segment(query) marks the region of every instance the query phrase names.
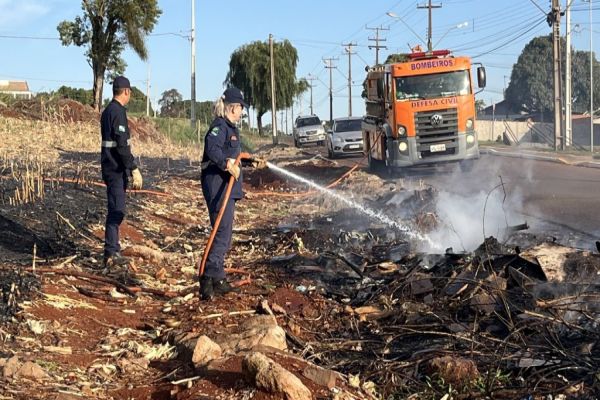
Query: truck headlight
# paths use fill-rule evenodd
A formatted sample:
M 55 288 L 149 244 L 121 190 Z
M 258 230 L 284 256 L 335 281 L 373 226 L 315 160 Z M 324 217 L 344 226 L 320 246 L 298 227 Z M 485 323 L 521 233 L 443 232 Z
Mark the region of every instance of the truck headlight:
M 407 151 L 408 149 L 408 144 L 404 141 L 400 141 L 399 144 L 399 151 L 403 153 Z
M 399 136 L 403 136 L 406 135 L 406 128 L 403 126 L 399 126 L 398 129 L 398 134 Z
M 469 130 L 473 129 L 474 123 L 473 119 L 468 119 L 466 122 L 466 129 Z
M 466 140 L 467 144 L 471 145 L 475 142 L 475 138 L 474 135 L 470 134 L 469 134 L 466 136 Z

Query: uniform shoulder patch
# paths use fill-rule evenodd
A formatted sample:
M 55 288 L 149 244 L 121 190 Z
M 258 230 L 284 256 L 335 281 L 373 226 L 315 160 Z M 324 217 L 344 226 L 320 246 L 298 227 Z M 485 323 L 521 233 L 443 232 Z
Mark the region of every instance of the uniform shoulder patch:
M 118 128 L 119 132 L 126 132 L 126 129 L 124 125 L 119 125 Z
M 211 131 L 210 130 L 210 135 L 214 136 L 218 136 L 220 130 L 218 126 L 217 127 L 213 127 Z

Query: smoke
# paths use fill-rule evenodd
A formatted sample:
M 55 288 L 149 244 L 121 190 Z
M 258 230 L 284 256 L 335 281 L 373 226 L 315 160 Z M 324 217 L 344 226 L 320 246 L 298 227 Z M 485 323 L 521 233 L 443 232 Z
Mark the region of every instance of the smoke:
M 520 206 L 519 196 L 513 196 L 506 198 L 501 186 L 495 189 L 490 193 L 481 191 L 466 197 L 462 195 L 445 191 L 438 193 L 436 204 L 436 213 L 440 223 L 437 229 L 429 234 L 433 242 L 439 243 L 445 248 L 451 247 L 456 251 L 464 250 L 471 251 L 477 248 L 483 241 L 485 237 L 493 236 L 500 240 L 505 239 L 507 228 L 516 219 L 515 212 Z
M 477 161 L 473 170 L 467 173 L 456 168 L 451 172 L 443 171 L 434 175 L 431 183 L 437 190 L 435 210 L 439 223 L 437 229 L 429 233 L 431 240 L 444 248 L 451 248 L 455 251 L 471 251 L 477 248 L 486 237 L 493 236 L 501 241 L 507 238 L 507 227 L 525 222 L 522 216 L 525 204 L 521 188 L 531 183 L 534 176 L 531 171 L 531 163 L 524 160 L 514 160 L 521 163 L 519 176 L 502 176 L 502 168 L 506 160 L 495 157 L 485 157 Z M 432 250 L 423 247 L 423 251 Z

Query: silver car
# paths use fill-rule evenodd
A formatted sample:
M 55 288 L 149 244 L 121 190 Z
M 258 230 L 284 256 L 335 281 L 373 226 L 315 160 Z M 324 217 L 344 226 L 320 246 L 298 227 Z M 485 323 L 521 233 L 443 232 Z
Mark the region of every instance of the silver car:
M 327 140 L 327 144 L 328 154 L 330 158 L 334 158 L 337 156 L 344 154 L 363 153 L 362 117 L 347 117 L 345 118 L 339 118 L 335 119 L 331 130 L 328 131 Z
M 324 144 L 326 134 L 321 121 L 316 115 L 309 115 L 307 116 L 300 116 L 296 118 L 293 135 L 294 137 L 294 143 L 296 147 L 300 147 L 305 144 L 314 143 L 320 146 Z

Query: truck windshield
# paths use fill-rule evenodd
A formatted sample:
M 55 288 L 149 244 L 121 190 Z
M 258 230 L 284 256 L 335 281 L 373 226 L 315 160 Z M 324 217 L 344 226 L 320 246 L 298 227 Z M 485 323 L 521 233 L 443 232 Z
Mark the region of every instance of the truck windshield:
M 336 121 L 334 131 L 338 132 L 361 131 L 362 127 L 362 120 L 360 119 L 354 119 L 350 120 L 340 120 Z
M 425 99 L 465 95 L 471 94 L 471 88 L 469 75 L 467 70 L 435 74 L 400 77 L 396 78 L 396 100 Z

